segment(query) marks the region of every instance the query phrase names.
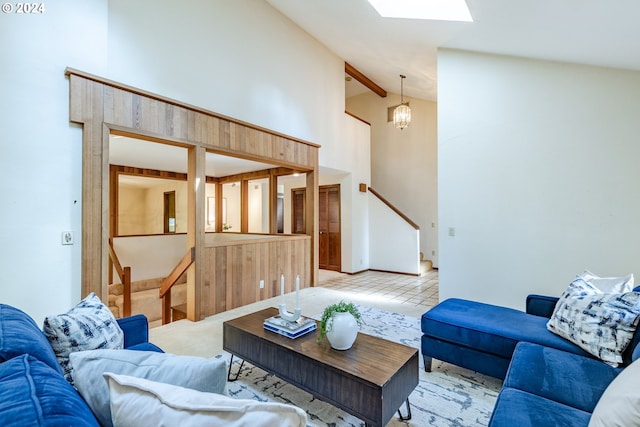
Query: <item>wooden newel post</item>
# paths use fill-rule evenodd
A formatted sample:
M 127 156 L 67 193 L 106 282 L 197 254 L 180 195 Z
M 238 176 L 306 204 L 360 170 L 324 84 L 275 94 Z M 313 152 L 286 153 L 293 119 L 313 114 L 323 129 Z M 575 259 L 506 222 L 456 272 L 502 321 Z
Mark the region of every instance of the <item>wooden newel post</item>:
M 131 316 L 131 267 L 127 266 L 128 267 L 124 267 L 123 278 L 123 317 Z

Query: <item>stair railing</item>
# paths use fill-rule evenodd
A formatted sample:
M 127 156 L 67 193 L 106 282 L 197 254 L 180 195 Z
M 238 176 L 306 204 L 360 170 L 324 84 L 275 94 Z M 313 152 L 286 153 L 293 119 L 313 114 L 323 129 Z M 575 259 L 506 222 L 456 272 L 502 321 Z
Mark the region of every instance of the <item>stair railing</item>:
M 123 286 L 123 310 L 122 317 L 126 317 L 131 316 L 131 268 L 128 266 L 123 268 L 117 256 L 111 239 L 109 239 L 109 256 L 118 275 Z
M 413 221 L 409 218 L 395 206 L 390 202 L 378 193 L 374 188 L 368 187 L 368 190 L 404 220 L 411 226 L 416 230 L 420 230 L 420 227 Z
M 171 290 L 177 281 L 193 263 L 195 259 L 195 247 L 191 247 L 167 277 L 163 281 L 159 291 L 159 295 L 162 300 L 162 324 L 164 325 L 171 322 Z

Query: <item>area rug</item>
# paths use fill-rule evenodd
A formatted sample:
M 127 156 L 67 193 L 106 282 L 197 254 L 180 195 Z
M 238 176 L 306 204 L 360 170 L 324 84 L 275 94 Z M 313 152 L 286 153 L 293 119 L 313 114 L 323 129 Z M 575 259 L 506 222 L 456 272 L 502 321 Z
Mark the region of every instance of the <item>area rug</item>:
M 387 427 L 413 426 L 474 427 L 487 425 L 501 385 L 501 381 L 472 371 L 439 361 L 435 361 L 432 373 L 424 372 L 422 357 L 420 357 L 419 384 L 409 397 L 413 419 L 401 422 L 396 416 L 388 423 Z M 248 363 L 245 363 L 236 382 L 228 382 L 227 393 L 233 397 L 291 404 L 304 409 L 308 415 L 308 427 L 360 427 L 365 424 L 356 417 L 315 398 L 311 395 Z M 361 332 L 376 336 L 420 349 L 421 332 L 419 319 L 401 314 L 388 312 L 358 305 L 364 321 Z M 230 356 L 227 352 L 215 357 L 226 359 L 228 363 Z M 239 368 L 240 362 L 234 357 L 234 373 Z M 406 410 L 403 404 L 402 410 L 405 415 Z

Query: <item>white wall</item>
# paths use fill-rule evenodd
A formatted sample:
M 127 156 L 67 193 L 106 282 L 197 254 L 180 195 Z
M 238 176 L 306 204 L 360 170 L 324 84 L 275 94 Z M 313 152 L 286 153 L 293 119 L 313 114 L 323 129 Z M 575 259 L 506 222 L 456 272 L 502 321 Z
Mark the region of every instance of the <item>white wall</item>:
M 187 243 L 187 234 L 176 234 L 173 235 L 135 236 L 123 237 L 117 237 L 113 239 L 114 249 L 123 267 L 131 266 L 131 280 L 136 281 L 163 277 L 167 277 L 186 253 Z M 114 269 L 114 283 L 122 283 Z
M 420 271 L 419 244 L 421 233 L 406 221 L 374 195 L 369 193 L 370 221 L 369 235 L 370 239 L 370 262 L 371 268 L 378 270 L 410 274 L 418 275 Z
M 2 256 L 3 283 L 0 287 L 0 302 L 17 306 L 26 311 L 40 323 L 45 315 L 65 311 L 80 300 L 81 230 L 81 129 L 69 123 L 69 87 L 63 71 L 69 66 L 329 147 L 341 143 L 344 108 L 344 62 L 266 3 L 258 0 L 199 0 L 158 2 L 149 0 L 58 0 L 41 15 L 0 15 L 0 47 L 4 57 L 0 77 L 4 83 L 0 104 L 0 124 L 3 130 L 0 181 L 4 209 L 0 210 L 0 240 L 13 244 Z M 74 230 L 76 245 L 61 246 L 61 231 Z
M 438 267 L 438 239 L 437 226 L 438 222 L 437 189 L 437 103 L 414 98 L 405 98 L 410 104 L 412 111 L 412 124 L 401 131 L 387 121 L 387 108 L 400 103 L 400 95 L 391 93 L 384 99 L 372 93 L 347 98 L 347 110 L 352 113 L 371 123 L 371 186 L 420 226 L 420 249 L 426 259 L 432 260 L 434 266 Z
M 0 287 L 0 303 L 13 305 L 27 312 L 41 325 L 44 316 L 65 311 L 80 298 L 81 220 L 81 129 L 69 123 L 69 85 L 63 71 L 68 66 L 100 74 L 106 70 L 107 24 L 107 0 L 45 2 L 46 12 L 40 15 L 1 14 L 0 19 L 0 51 L 2 55 L 0 79 L 3 83 L 0 99 L 0 126 L 2 130 L 0 164 L 0 193 L 2 197 L 0 240 L 3 244 L 0 266 L 3 278 Z M 73 230 L 76 244 L 69 246 L 61 246 L 61 232 L 65 230 Z
M 176 0 L 159 2 L 155 0 L 109 0 L 109 78 L 171 98 L 319 144 L 325 145 L 338 140 L 340 133 L 339 123 L 344 110 L 344 61 L 262 0 Z
M 343 131 L 339 144 L 335 144 L 331 149 L 327 149 L 323 146 L 320 151 L 327 155 L 320 162 L 322 170 L 318 185 L 340 185 L 341 243 L 341 263 L 343 272 L 354 273 L 369 269 L 369 213 L 367 193 L 359 193 L 359 183 L 369 184 L 371 171 L 370 166 L 370 126 L 363 122 L 343 113 L 344 118 L 339 128 Z M 291 188 L 306 187 L 306 178 L 302 175 L 298 178 L 287 179 L 283 181 L 284 189 L 284 233 L 291 233 Z M 328 164 L 322 161 L 333 162 Z
M 576 274 L 588 269 L 602 276 L 633 273 L 640 278 L 640 225 L 640 170 L 638 166 L 640 125 L 640 73 L 636 72 L 471 53 L 452 50 L 441 50 L 438 59 L 438 130 L 438 182 L 440 230 L 440 298 L 459 297 L 523 308 L 526 295 L 532 292 L 559 295 Z M 448 236 L 449 228 L 454 228 L 455 237 Z
M 367 194 L 359 191 L 359 183 L 371 184 L 371 168 L 370 151 L 371 131 L 369 125 L 345 114 L 343 127 L 345 134 L 345 142 L 339 151 L 341 160 L 341 166 L 350 173 L 341 178 L 341 218 L 342 234 L 350 237 L 347 241 L 343 242 L 341 259 L 343 272 L 354 273 L 370 268 L 369 257 L 369 210 Z

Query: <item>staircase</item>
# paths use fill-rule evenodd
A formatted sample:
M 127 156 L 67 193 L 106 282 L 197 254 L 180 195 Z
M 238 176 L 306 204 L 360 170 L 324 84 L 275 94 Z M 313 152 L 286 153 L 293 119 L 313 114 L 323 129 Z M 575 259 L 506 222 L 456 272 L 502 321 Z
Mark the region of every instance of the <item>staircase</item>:
M 164 278 L 155 278 L 131 283 L 131 314 L 144 314 L 148 319 L 150 328 L 162 325 L 162 301 L 159 297 L 159 289 Z M 186 314 L 181 314 L 181 310 L 186 311 L 186 275 L 183 275 L 176 283 L 172 290 L 173 320 L 178 320 L 186 317 Z M 123 284 L 113 284 L 109 286 L 109 297 L 108 306 L 116 318 L 122 317 L 123 309 Z

